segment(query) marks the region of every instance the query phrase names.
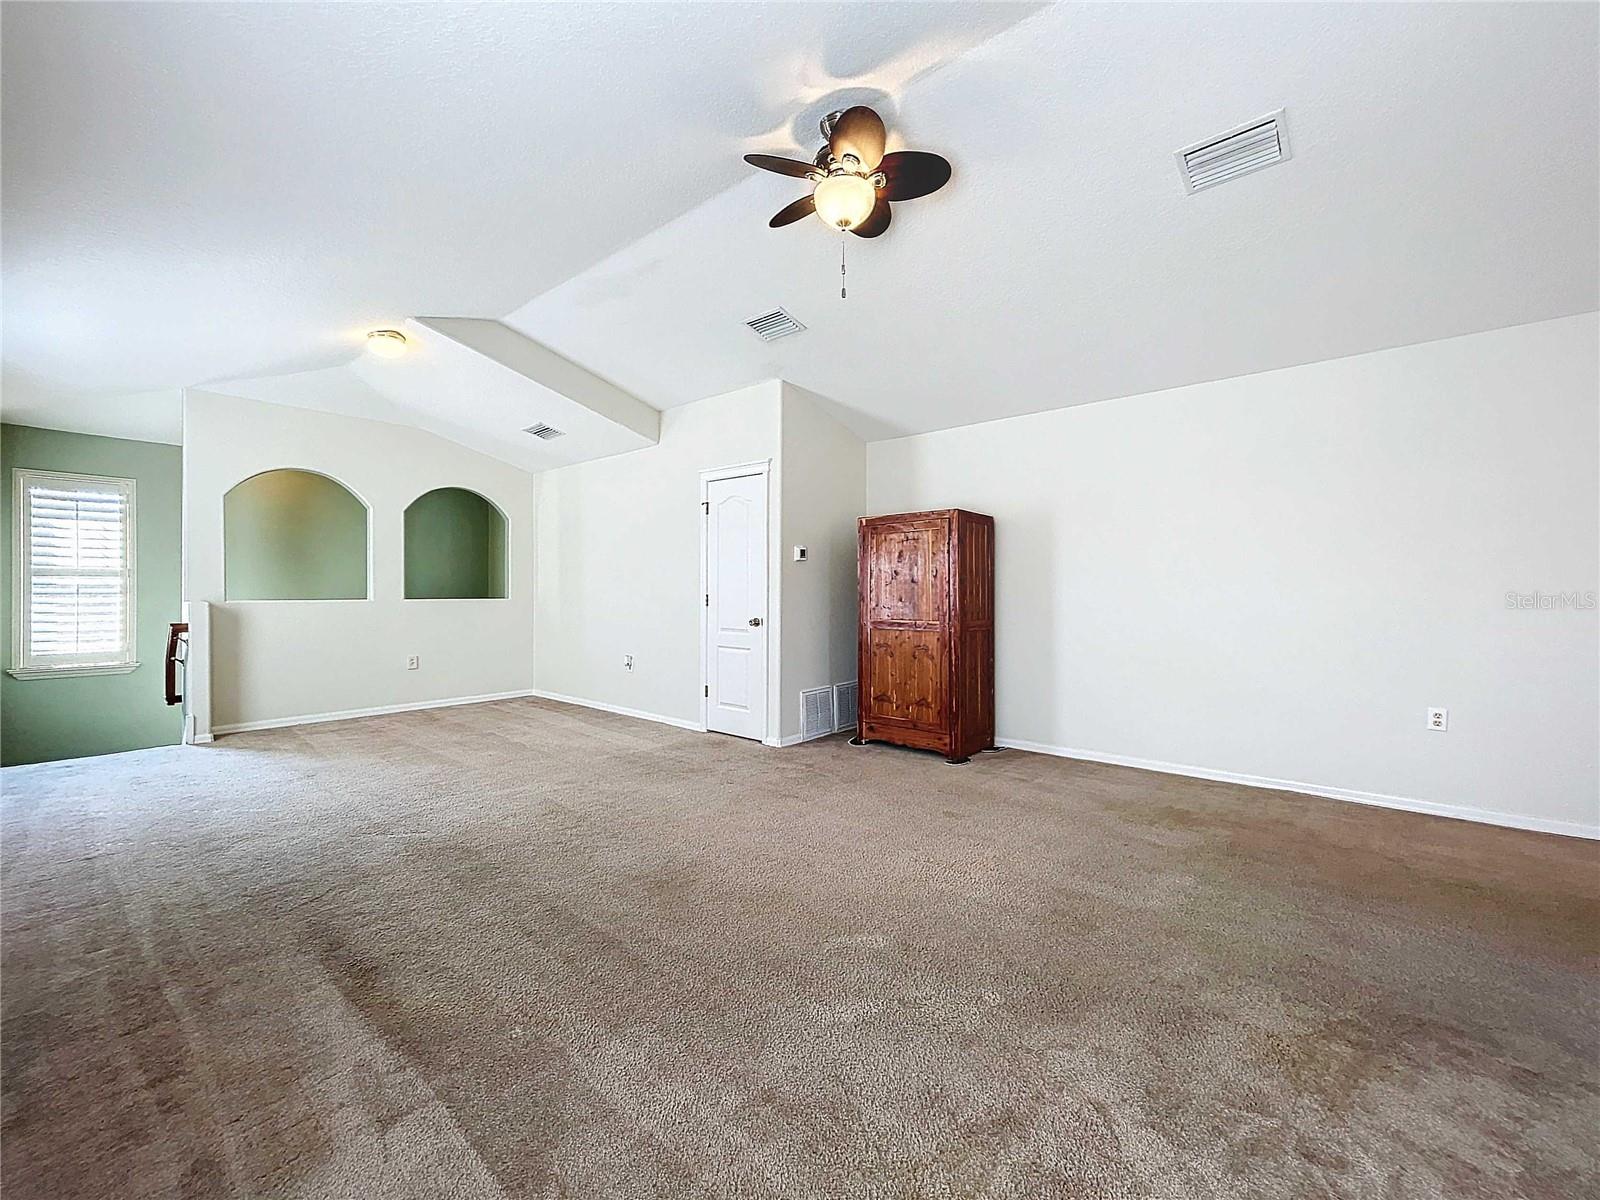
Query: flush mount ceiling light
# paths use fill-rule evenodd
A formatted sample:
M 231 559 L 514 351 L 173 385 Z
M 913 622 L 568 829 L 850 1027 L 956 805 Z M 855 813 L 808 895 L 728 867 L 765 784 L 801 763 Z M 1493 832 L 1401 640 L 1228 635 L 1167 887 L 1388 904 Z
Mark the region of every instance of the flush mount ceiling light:
M 395 358 L 405 353 L 408 344 L 405 336 L 397 330 L 382 329 L 370 331 L 366 336 L 366 349 L 376 356 L 386 358 Z
M 890 225 L 890 202 L 914 199 L 939 190 L 951 177 L 951 165 L 939 155 L 911 150 L 885 154 L 886 132 L 880 116 L 868 106 L 858 106 L 827 115 L 821 126 L 826 142 L 811 163 L 769 155 L 753 154 L 744 156 L 747 163 L 762 169 L 810 181 L 814 186 L 813 194 L 791 203 L 769 220 L 773 228 L 790 224 L 814 213 L 829 227 L 867 238 L 880 236 Z

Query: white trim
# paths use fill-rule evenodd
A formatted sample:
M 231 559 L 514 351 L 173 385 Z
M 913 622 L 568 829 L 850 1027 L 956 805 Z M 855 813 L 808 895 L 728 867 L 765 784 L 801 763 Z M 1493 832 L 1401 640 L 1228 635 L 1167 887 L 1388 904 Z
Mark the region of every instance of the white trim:
M 398 704 L 378 707 L 276 718 L 257 721 L 213 725 L 212 734 L 218 736 L 228 734 L 334 722 L 408 712 L 532 697 L 536 694 L 531 688 L 513 691 Z
M 33 680 L 37 679 L 126 674 L 135 670 L 141 665 L 138 661 L 105 665 L 67 665 L 55 667 L 20 667 L 8 669 L 5 673 L 18 680 Z
M 130 477 L 101 476 L 87 473 L 13 467 L 13 524 L 11 549 L 14 587 L 11 636 L 12 674 L 18 680 L 68 675 L 94 675 L 130 672 L 138 667 L 137 554 L 138 546 L 137 481 Z M 121 578 L 124 586 L 124 657 L 108 662 L 61 662 L 65 656 L 43 656 L 44 662 L 38 661 L 23 631 L 31 625 L 32 587 L 30 482 L 58 480 L 112 486 L 121 491 L 126 501 Z
M 764 685 L 766 691 L 763 735 L 760 740 L 763 745 L 779 745 L 781 740 L 773 733 L 774 723 L 773 649 L 777 624 L 773 618 L 774 600 L 773 596 L 774 584 L 771 559 L 773 554 L 771 458 L 726 467 L 706 469 L 700 472 L 699 501 L 702 510 L 699 525 L 699 584 L 703 597 L 709 595 L 708 527 L 710 482 L 760 475 L 764 486 L 763 516 L 768 549 L 763 565 L 766 600 L 764 611 L 766 630 Z M 709 687 L 711 639 L 708 603 L 702 602 L 700 627 L 700 681 L 702 685 L 700 731 L 709 731 Z
M 996 745 L 1040 754 L 1306 795 L 1524 830 L 1591 839 L 1600 839 L 1600 825 L 1586 825 L 1576 822 L 1553 820 L 1410 798 L 1300 782 L 1050 745 L 1018 739 L 996 738 Z
M 181 607 L 182 619 L 188 624 L 187 643 L 183 674 L 183 709 L 185 716 L 185 742 L 192 744 L 212 741 L 211 664 L 211 625 L 212 605 L 206 601 L 186 600 Z
M 706 732 L 705 724 L 663 715 L 539 689 L 534 689 L 530 694 L 539 698 L 605 712 L 617 715 L 659 723 L 694 732 Z
M 710 482 L 753 475 L 770 475 L 772 459 L 768 458 L 725 467 L 702 470 L 700 476 L 702 487 L 702 501 L 706 498 L 704 485 Z

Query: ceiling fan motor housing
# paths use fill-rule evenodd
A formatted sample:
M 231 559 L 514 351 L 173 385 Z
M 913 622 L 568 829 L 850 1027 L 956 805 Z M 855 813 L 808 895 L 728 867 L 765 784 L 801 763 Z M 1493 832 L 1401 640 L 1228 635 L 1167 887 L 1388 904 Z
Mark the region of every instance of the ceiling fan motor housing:
M 769 220 L 771 227 L 781 227 L 815 214 L 831 227 L 868 238 L 880 236 L 890 225 L 890 201 L 917 199 L 939 189 L 950 179 L 950 163 L 938 155 L 916 151 L 897 151 L 886 155 L 886 132 L 881 118 L 871 108 L 861 105 L 827 114 L 820 123 L 826 143 L 809 163 L 767 154 L 746 154 L 744 160 L 761 169 L 808 180 L 814 193 L 791 203 Z

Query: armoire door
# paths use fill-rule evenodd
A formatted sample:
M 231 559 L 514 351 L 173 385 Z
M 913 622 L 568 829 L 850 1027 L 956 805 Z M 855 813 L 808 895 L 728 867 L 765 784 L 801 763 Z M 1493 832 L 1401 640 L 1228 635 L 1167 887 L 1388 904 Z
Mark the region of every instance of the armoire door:
M 893 723 L 932 734 L 944 732 L 948 723 L 948 567 L 949 519 L 944 517 L 913 517 L 901 522 L 864 525 L 861 552 L 862 625 L 864 638 L 859 702 L 866 720 Z

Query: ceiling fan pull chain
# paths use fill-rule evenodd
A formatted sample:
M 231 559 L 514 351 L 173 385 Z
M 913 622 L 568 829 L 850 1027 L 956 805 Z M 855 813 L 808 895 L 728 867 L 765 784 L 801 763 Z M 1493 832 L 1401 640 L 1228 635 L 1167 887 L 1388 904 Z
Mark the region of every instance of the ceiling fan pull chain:
M 846 298 L 846 277 L 845 250 L 847 244 L 841 237 L 841 299 Z

